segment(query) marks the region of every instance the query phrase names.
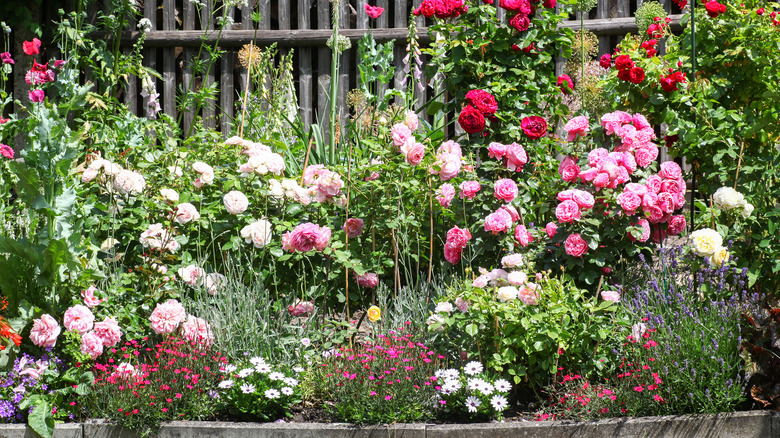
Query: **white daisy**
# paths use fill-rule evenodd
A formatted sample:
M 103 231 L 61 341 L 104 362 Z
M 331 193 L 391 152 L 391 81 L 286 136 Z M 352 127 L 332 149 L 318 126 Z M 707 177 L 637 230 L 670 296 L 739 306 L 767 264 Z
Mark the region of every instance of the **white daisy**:
M 237 368 L 237 366 L 230 364 L 228 364 L 221 368 L 222 373 L 223 372 L 226 373 L 230 373 L 234 372 Z
M 448 371 L 443 369 L 438 369 L 434 374 L 437 379 L 443 379 L 445 374 Z
M 292 388 L 288 387 L 284 387 L 281 389 L 281 393 L 284 395 L 288 396 L 293 394 L 294 392 L 294 390 Z
M 508 406 L 508 402 L 506 398 L 506 397 L 500 395 L 496 395 L 491 398 L 491 404 L 494 409 L 499 412 L 505 410 Z
M 235 382 L 232 380 L 223 380 L 225 381 L 221 381 L 218 385 L 219 388 L 224 389 L 228 389 L 234 386 Z
M 252 374 L 253 374 L 254 370 L 251 368 L 245 368 L 241 370 L 240 370 L 237 375 L 238 377 L 243 378 L 247 377 Z
M 468 396 L 465 401 L 465 404 L 468 409 L 468 411 L 472 413 L 477 412 L 478 409 L 481 404 L 481 402 L 478 398 L 473 396 Z
M 264 392 L 265 397 L 269 399 L 275 399 L 280 397 L 280 393 L 278 390 L 274 389 L 269 389 Z
M 484 381 L 479 389 L 479 390 L 482 394 L 483 395 L 487 396 L 491 395 L 494 391 L 494 386 L 489 383 L 485 382 Z
M 283 383 L 291 387 L 294 387 L 298 385 L 298 380 L 290 377 L 285 377 L 287 378 L 282 379 Z
M 499 379 L 494 382 L 494 387 L 497 392 L 503 393 L 508 392 L 511 390 L 511 386 L 510 382 L 504 379 Z
M 255 366 L 255 371 L 262 374 L 266 374 L 270 373 L 272 369 L 270 365 L 264 363 Z
M 293 371 L 297 373 L 301 373 L 304 372 L 304 368 L 299 366 L 295 366 L 297 367 L 293 367 Z
M 255 366 L 259 365 L 260 364 L 264 364 L 265 362 L 264 358 L 258 356 L 250 359 L 250 363 Z
M 476 361 L 472 361 L 468 363 L 467 363 L 464 368 L 464 373 L 471 376 L 477 375 L 483 371 L 483 366 L 480 362 Z
M 249 394 L 254 392 L 256 388 L 255 387 L 255 386 L 251 384 L 245 383 L 246 384 L 242 384 L 240 388 L 243 393 L 245 394 Z
M 469 378 L 467 381 L 467 389 L 471 391 L 478 391 L 482 387 L 483 383 L 487 383 L 483 380 L 478 378 Z
M 459 379 L 460 375 L 459 371 L 456 369 L 447 369 L 449 370 L 445 370 L 444 378 L 448 379 Z
M 305 337 L 301 339 L 301 343 L 304 347 L 308 347 L 311 343 L 310 339 Z
M 283 373 L 277 372 L 272 372 L 268 375 L 269 379 L 270 379 L 275 381 L 284 379 L 285 377 Z
M 458 390 L 457 383 L 458 382 L 452 381 L 446 381 L 441 387 L 441 388 L 440 392 L 447 395 L 451 394 L 457 391 Z

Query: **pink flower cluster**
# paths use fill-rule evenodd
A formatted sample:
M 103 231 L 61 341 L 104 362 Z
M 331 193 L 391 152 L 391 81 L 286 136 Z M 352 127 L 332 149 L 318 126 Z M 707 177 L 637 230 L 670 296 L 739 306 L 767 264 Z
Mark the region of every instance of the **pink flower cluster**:
M 623 142 L 613 150 L 616 152 L 627 152 L 632 153 L 636 164 L 643 168 L 646 167 L 656 159 L 659 151 L 658 146 L 651 142 L 656 138 L 654 130 L 645 117 L 640 114 L 631 115 L 621 111 L 617 111 L 604 115 L 601 119 L 601 124 L 605 129 L 606 135 L 616 134 L 620 139 Z
M 500 144 L 502 143 L 493 142 L 488 145 L 488 151 L 489 157 L 492 157 L 502 161 L 509 170 L 518 172 L 522 171 L 523 167 L 528 161 L 528 156 L 524 148 L 520 145 L 514 142 L 508 145 Z
M 481 188 L 481 184 L 477 181 L 464 181 L 459 185 L 460 191 L 459 195 L 461 199 L 474 199 L 474 198 Z
M 304 184 L 308 187 L 313 196 L 313 200 L 320 203 L 329 202 L 339 205 L 342 201 L 341 197 L 342 193 L 342 189 L 345 185 L 339 174 L 331 171 L 324 167 L 324 165 L 318 164 L 307 167 L 304 171 L 303 176 Z
M 578 173 L 578 177 L 581 181 L 588 182 L 592 182 L 593 186 L 598 190 L 604 188 L 615 188 L 619 185 L 628 182 L 632 173 L 636 170 L 636 162 L 632 154 L 625 152 L 609 152 L 603 148 L 596 148 L 588 154 L 588 162 L 589 168 Z
M 285 233 L 282 237 L 282 249 L 291 252 L 307 252 L 313 250 L 322 251 L 328 244 L 331 234 L 330 228 L 326 226 L 324 227 L 311 223 L 305 223 L 297 226 L 290 232 Z
M 437 191 L 436 198 L 443 208 L 449 208 L 454 197 L 456 192 L 454 186 L 449 183 L 444 183 Z
M 444 249 L 444 256 L 447 261 L 453 264 L 459 263 L 462 253 L 463 248 L 465 248 L 472 236 L 470 232 L 466 227 L 462 229 L 456 226 L 447 232 L 446 241 Z
M 441 19 L 460 16 L 468 10 L 468 6 L 466 6 L 463 0 L 424 0 L 420 6 L 417 9 L 413 10 L 413 14 L 417 16 L 421 15 L 427 18 L 430 18 L 434 16 Z
M 595 199 L 592 194 L 586 191 L 577 189 L 572 189 L 559 192 L 556 198 L 560 201 L 555 211 L 556 217 L 560 223 L 569 223 L 580 219 L 583 211 L 591 209 L 595 204 Z
M 686 225 L 684 215 L 672 215 L 674 211 L 683 207 L 685 199 L 686 184 L 682 176 L 682 172 L 678 164 L 671 162 L 663 162 L 659 174 L 648 177 L 645 184 L 630 183 L 626 185 L 622 193 L 618 194 L 617 201 L 627 216 L 635 215 L 639 209 L 644 213 L 644 217 L 638 220 L 637 225 L 642 227 L 645 231 L 639 240 L 644 241 L 649 238 L 650 230 L 649 224 L 669 223 L 665 233 L 671 235 L 681 234 Z M 629 232 L 629 238 L 634 239 Z
M 448 181 L 458 175 L 461 170 L 462 164 L 462 151 L 459 144 L 451 140 L 443 143 L 440 146 L 437 150 L 437 159 L 434 165 L 437 170 L 432 170 L 431 173 L 438 173 L 441 180 L 444 181 Z
M 485 231 L 493 234 L 497 234 L 500 232 L 508 232 L 512 227 L 514 223 L 520 219 L 519 214 L 513 206 L 509 205 L 504 205 L 497 210 L 486 217 L 484 227 Z

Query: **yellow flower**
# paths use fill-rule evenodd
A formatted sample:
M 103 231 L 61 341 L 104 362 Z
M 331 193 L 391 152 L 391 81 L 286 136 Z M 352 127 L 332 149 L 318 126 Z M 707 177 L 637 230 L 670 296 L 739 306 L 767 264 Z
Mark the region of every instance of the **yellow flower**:
M 367 312 L 369 321 L 374 322 L 378 321 L 381 317 L 381 311 L 379 307 L 375 306 L 371 306 L 368 310 Z
M 715 250 L 712 256 L 708 258 L 708 260 L 712 266 L 718 267 L 722 267 L 724 263 L 728 261 L 730 257 L 730 253 L 726 247 L 719 247 L 715 249 Z
M 691 233 L 690 238 L 694 250 L 700 257 L 708 257 L 713 255 L 717 249 L 721 247 L 723 243 L 722 238 L 718 232 L 712 229 L 706 228 L 695 231 Z

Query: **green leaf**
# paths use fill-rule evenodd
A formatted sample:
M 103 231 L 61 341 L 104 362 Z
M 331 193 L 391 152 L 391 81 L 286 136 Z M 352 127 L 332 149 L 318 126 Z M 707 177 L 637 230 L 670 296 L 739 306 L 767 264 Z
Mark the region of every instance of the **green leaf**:
M 465 329 L 466 333 L 470 335 L 471 336 L 476 336 L 478 332 L 478 327 L 477 325 L 472 323 L 473 324 L 468 324 Z
M 54 428 L 54 420 L 51 413 L 51 406 L 47 400 L 40 400 L 35 406 L 33 410 L 28 417 L 28 425 L 36 432 L 44 438 L 49 438 L 52 436 Z

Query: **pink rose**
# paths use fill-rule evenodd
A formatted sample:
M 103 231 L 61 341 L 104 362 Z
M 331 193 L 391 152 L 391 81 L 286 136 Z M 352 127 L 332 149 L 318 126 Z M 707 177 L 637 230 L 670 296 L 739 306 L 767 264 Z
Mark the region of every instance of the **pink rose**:
M 641 228 L 641 234 L 638 239 L 634 237 L 630 231 L 627 232 L 629 239 L 633 242 L 639 240 L 640 242 L 644 242 L 648 240 L 650 236 L 651 231 L 649 222 L 644 218 L 638 220 L 636 224 L 632 224 L 632 226 L 639 227 Z
M 603 148 L 597 148 L 588 153 L 588 162 L 589 166 L 594 167 L 598 167 L 603 158 L 609 156 L 609 152 Z
M 589 192 L 581 190 L 575 190 L 571 199 L 576 202 L 580 209 L 588 209 L 592 208 L 595 204 L 595 200 L 593 196 Z
M 576 189 L 569 189 L 561 191 L 557 194 L 557 198 L 559 201 L 572 200 L 574 196 L 575 190 Z
M 667 180 L 662 181 L 659 193 L 662 192 L 666 192 L 671 194 L 675 194 L 681 192 L 678 180 Z
M 247 210 L 249 202 L 245 194 L 239 191 L 234 190 L 229 192 L 223 196 L 223 203 L 228 213 L 236 215 L 242 213 Z
M 632 192 L 640 196 L 640 197 L 647 193 L 648 191 L 647 186 L 643 184 L 633 183 L 628 183 L 623 190 Z
M 633 115 L 632 119 L 633 125 L 634 123 L 635 128 L 639 130 L 647 128 L 651 128 L 651 126 L 647 120 L 643 115 L 637 113 Z
M 600 172 L 596 174 L 593 180 L 593 186 L 599 189 L 608 187 L 611 181 L 610 175 L 605 172 Z
M 667 229 L 667 234 L 672 235 L 678 235 L 684 231 L 687 225 L 686 220 L 684 215 L 674 215 L 669 218 Z
M 175 299 L 170 299 L 163 303 L 158 303 L 150 317 L 151 327 L 157 334 L 167 334 L 172 333 L 178 328 L 179 324 L 186 320 L 186 312 L 183 306 Z
M 440 202 L 441 206 L 445 208 L 450 208 L 451 202 L 455 195 L 455 189 L 453 185 L 448 183 L 444 183 L 437 191 L 436 199 Z
M 573 118 L 568 122 L 566 124 L 564 128 L 568 134 L 567 141 L 571 142 L 575 140 L 577 136 L 585 137 L 589 130 L 589 119 L 585 116 L 578 116 Z
M 82 297 L 86 306 L 90 308 L 93 308 L 106 300 L 104 299 L 98 299 L 93 294 L 99 290 L 92 284 L 89 288 L 81 292 Z
M 641 206 L 644 211 L 648 211 L 657 205 L 658 201 L 658 195 L 652 192 L 648 192 L 648 193 L 642 196 L 642 201 Z
M 559 174 L 564 181 L 571 182 L 575 182 L 580 173 L 580 169 L 573 157 L 569 156 L 565 156 L 559 165 L 558 170 Z
M 297 298 L 288 308 L 288 313 L 292 316 L 300 316 L 307 317 L 311 315 L 314 310 L 314 304 L 310 301 L 303 301 Z
M 538 285 L 534 283 L 528 283 L 523 287 L 519 288 L 518 293 L 518 298 L 526 305 L 536 305 L 539 298 Z
M 636 160 L 633 155 L 624 151 L 622 159 L 620 163 L 626 170 L 628 174 L 632 174 L 636 170 L 637 166 Z
M 472 236 L 470 232 L 467 228 L 460 228 L 456 226 L 448 230 L 446 237 L 446 243 L 455 247 L 464 248 L 468 243 Z
M 449 245 L 450 244 L 445 244 L 444 250 L 444 254 L 445 260 L 449 262 L 454 265 L 460 262 L 462 252 L 462 248 Z
M 507 169 L 513 171 L 522 171 L 523 166 L 528 162 L 528 156 L 525 150 L 522 146 L 514 142 L 507 146 L 507 150 L 506 154 L 507 160 Z
M 518 189 L 517 185 L 513 180 L 509 179 L 501 179 L 496 181 L 494 185 L 494 193 L 497 198 L 504 201 L 508 203 L 515 199 L 518 194 Z
M 187 320 L 181 325 L 182 331 L 181 331 L 183 338 L 192 343 L 205 346 L 211 346 L 214 341 L 214 336 L 210 328 L 210 326 L 205 320 L 196 317 L 192 315 L 188 315 Z
M 321 251 L 326 247 L 332 233 L 328 227 L 324 227 L 311 223 L 305 223 L 297 226 L 293 231 L 286 233 L 283 237 L 283 248 L 291 252 L 307 252 L 314 249 Z
M 410 128 L 404 124 L 398 123 L 391 128 L 391 133 L 393 145 L 400 148 L 406 144 L 414 142 L 414 138 L 412 132 Z
M 457 176 L 461 169 L 461 158 L 453 154 L 443 154 L 443 160 L 441 164 L 441 169 L 439 172 L 439 176 L 442 181 L 447 181 Z
M 404 124 L 412 131 L 417 129 L 419 124 L 419 120 L 417 115 L 414 111 L 408 110 L 405 114 Z
M 190 222 L 200 220 L 200 215 L 195 206 L 190 203 L 182 203 L 177 205 L 176 210 L 174 213 L 174 219 L 177 223 L 181 224 L 185 224 Z
M 627 215 L 631 215 L 635 214 L 636 210 L 640 207 L 642 200 L 640 196 L 634 192 L 626 190 L 616 197 L 618 203 Z
M 522 266 L 524 262 L 523 256 L 520 254 L 510 254 L 503 257 L 501 261 L 502 266 L 507 269 L 512 268 L 516 268 Z
M 599 172 L 598 168 L 591 168 L 589 169 L 580 171 L 579 175 L 578 176 L 582 182 L 589 182 L 593 181 L 598 174 Z
M 602 291 L 601 294 L 603 300 L 608 301 L 616 302 L 620 301 L 620 293 L 616 291 Z
M 512 271 L 507 276 L 507 282 L 512 285 L 519 286 L 527 282 L 527 274 L 521 271 Z
M 648 191 L 656 194 L 661 191 L 662 180 L 660 176 L 656 175 L 652 175 L 647 178 L 645 185 Z
M 94 328 L 92 332 L 100 338 L 104 347 L 112 347 L 117 345 L 121 339 L 122 332 L 116 320 L 110 317 L 106 317 L 102 322 L 98 322 L 94 324 Z
M 409 146 L 406 153 L 405 160 L 408 163 L 414 166 L 418 165 L 422 160 L 424 156 L 425 152 L 425 147 L 422 143 L 416 142 Z
M 672 161 L 668 161 L 660 164 L 660 170 L 658 175 L 664 179 L 671 179 L 675 180 L 679 179 L 682 175 L 682 171 L 679 165 Z
M 470 301 L 465 300 L 458 296 L 455 300 L 455 304 L 458 309 L 463 313 L 467 313 L 468 312 L 468 308 L 470 304 Z
M 303 180 L 305 185 L 309 186 L 313 186 L 317 184 L 317 181 L 321 175 L 329 171 L 321 164 L 307 166 L 303 173 Z
M 573 257 L 581 257 L 588 251 L 588 247 L 587 242 L 583 239 L 579 233 L 575 233 L 569 235 L 565 241 L 564 246 L 567 254 Z
M 485 220 L 484 228 L 486 232 L 490 232 L 494 234 L 501 232 L 507 232 L 511 226 L 512 222 L 510 214 L 502 209 L 500 209 L 495 212 L 488 215 Z
M 483 288 L 487 286 L 490 279 L 488 275 L 481 275 L 476 278 L 472 281 L 472 286 L 476 288 Z
M 103 350 L 103 342 L 100 337 L 95 334 L 91 332 L 83 335 L 81 340 L 81 344 L 80 351 L 84 354 L 90 356 L 94 360 L 102 354 Z
M 488 156 L 492 158 L 496 158 L 500 159 L 504 157 L 506 154 L 507 149 L 507 145 L 495 142 L 491 142 L 488 146 Z
M 657 223 L 664 222 L 667 218 L 667 214 L 657 205 L 645 211 L 649 213 L 647 216 L 647 218 L 650 223 Z
M 572 222 L 581 218 L 581 213 L 579 207 L 575 201 L 571 200 L 565 200 L 560 203 L 556 208 L 555 212 L 558 222 L 563 223 L 568 223 Z
M 526 228 L 524 225 L 517 225 L 515 229 L 514 237 L 520 245 L 524 247 L 528 246 L 532 241 L 533 243 L 534 238 L 530 232 Z
M 449 140 L 442 143 L 437 150 L 437 157 L 443 160 L 444 155 L 451 155 L 455 156 L 459 159 L 462 158 L 462 150 L 460 146 L 456 141 Z
M 341 190 L 345 184 L 338 173 L 327 170 L 322 172 L 316 182 L 317 191 L 322 197 L 329 198 L 335 197 L 341 194 Z
M 658 195 L 657 203 L 656 205 L 665 213 L 669 214 L 673 212 L 675 208 L 675 202 L 672 194 L 667 192 L 660 192 Z
M 346 233 L 348 237 L 353 238 L 358 237 L 362 233 L 364 226 L 364 220 L 357 218 L 348 218 L 345 222 L 342 228 Z
M 93 328 L 94 316 L 90 309 L 82 305 L 76 305 L 66 310 L 64 317 L 64 325 L 67 330 L 77 332 L 82 335 L 83 335 Z
M 362 275 L 356 275 L 356 281 L 359 286 L 372 289 L 377 287 L 379 281 L 377 273 L 366 273 Z
M 177 272 L 178 276 L 187 284 L 193 287 L 195 287 L 201 283 L 206 274 L 205 270 L 197 265 L 192 264 L 185 267 L 179 268 Z
M 478 181 L 465 181 L 460 184 L 460 198 L 465 199 L 473 199 L 479 191 L 481 187 Z
M 644 168 L 648 166 L 657 158 L 658 154 L 658 147 L 651 143 L 650 143 L 645 146 L 640 148 L 637 148 L 634 152 L 637 165 Z
M 553 238 L 557 232 L 558 228 L 556 224 L 552 222 L 548 222 L 545 227 L 546 234 L 547 234 L 549 238 Z
M 55 346 L 58 337 L 61 331 L 61 329 L 56 320 L 51 316 L 47 314 L 43 314 L 40 318 L 33 321 L 33 327 L 29 336 L 33 344 L 43 348 L 51 348 Z

